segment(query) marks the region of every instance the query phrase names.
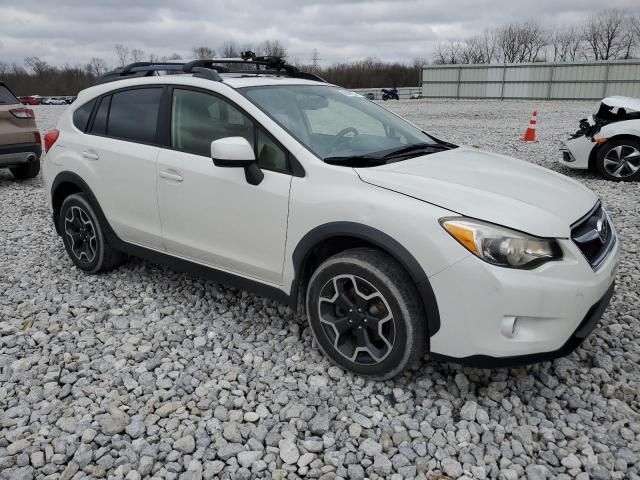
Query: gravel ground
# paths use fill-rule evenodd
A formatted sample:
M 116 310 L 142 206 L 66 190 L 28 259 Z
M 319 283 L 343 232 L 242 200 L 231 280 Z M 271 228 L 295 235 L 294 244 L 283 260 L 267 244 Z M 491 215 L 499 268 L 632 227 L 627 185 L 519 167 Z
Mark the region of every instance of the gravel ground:
M 489 371 L 431 362 L 393 381 L 371 383 L 331 365 L 315 347 L 304 319 L 277 303 L 134 259 L 106 276 L 86 276 L 72 266 L 50 221 L 40 179 L 19 183 L 0 170 L 0 401 L 0 477 L 9 479 L 54 478 L 231 478 L 434 478 L 567 479 L 640 478 L 639 317 L 640 184 L 609 183 L 589 174 L 564 170 L 556 164 L 558 142 L 577 128 L 577 120 L 594 107 L 591 103 L 454 101 L 400 101 L 388 106 L 441 137 L 520 157 L 573 176 L 599 194 L 612 215 L 623 244 L 617 291 L 596 332 L 574 353 L 563 359 L 526 368 Z M 532 109 L 538 108 L 540 144 L 519 143 Z M 36 112 L 42 130 L 52 128 L 63 107 L 39 107 Z

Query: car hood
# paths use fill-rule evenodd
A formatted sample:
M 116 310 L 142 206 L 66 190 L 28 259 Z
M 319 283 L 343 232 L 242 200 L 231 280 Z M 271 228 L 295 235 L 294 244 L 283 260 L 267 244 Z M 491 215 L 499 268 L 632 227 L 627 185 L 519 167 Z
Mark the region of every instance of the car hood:
M 619 108 L 624 108 L 629 110 L 640 111 L 640 99 L 630 97 L 620 96 L 610 96 L 612 97 L 607 97 L 602 100 L 602 103 L 610 107 Z
M 459 147 L 451 150 L 426 155 L 377 167 L 355 169 L 362 181 L 425 201 L 456 213 L 502 225 L 538 236 L 566 238 L 570 237 L 570 225 L 588 212 L 597 201 L 597 196 L 591 191 L 572 179 L 542 167 L 521 160 L 468 147 Z

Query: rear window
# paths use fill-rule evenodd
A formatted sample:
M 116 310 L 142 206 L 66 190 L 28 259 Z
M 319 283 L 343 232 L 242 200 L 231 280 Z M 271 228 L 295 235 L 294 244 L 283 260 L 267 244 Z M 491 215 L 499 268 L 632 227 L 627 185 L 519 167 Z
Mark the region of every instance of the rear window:
M 14 96 L 8 88 L 2 85 L 0 85 L 0 104 L 16 104 L 20 103 L 18 99 Z
M 162 90 L 161 88 L 144 88 L 113 93 L 108 118 L 107 136 L 143 143 L 155 143 L 159 108 Z
M 73 122 L 76 127 L 77 128 L 85 133 L 87 126 L 88 122 L 95 103 L 95 99 L 94 99 L 79 108 L 74 112 L 73 117 Z

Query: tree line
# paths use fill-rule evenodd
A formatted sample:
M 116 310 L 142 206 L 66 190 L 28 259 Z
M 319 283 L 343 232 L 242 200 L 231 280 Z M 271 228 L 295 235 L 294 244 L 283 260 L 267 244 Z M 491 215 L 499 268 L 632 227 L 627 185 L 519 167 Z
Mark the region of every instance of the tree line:
M 609 9 L 590 17 L 582 23 L 568 26 L 552 31 L 533 21 L 506 24 L 462 40 L 452 40 L 437 44 L 431 61 L 435 64 L 470 64 L 515 63 L 546 61 L 563 62 L 629 59 L 640 53 L 640 15 L 631 15 L 623 10 Z M 314 48 L 312 62 L 304 62 L 289 55 L 286 47 L 279 40 L 268 40 L 256 45 L 226 41 L 216 49 L 206 45 L 192 47 L 190 58 L 203 59 L 215 57 L 231 58 L 240 56 L 240 52 L 249 50 L 261 55 L 285 57 L 288 62 L 345 88 L 411 87 L 419 85 L 421 67 L 429 63 L 429 59 L 417 58 L 409 62 L 389 62 L 371 58 L 323 66 L 319 64 L 318 52 Z M 135 62 L 145 61 L 158 62 L 180 61 L 184 58 L 178 53 L 162 56 L 117 43 L 114 47 L 116 65 L 109 65 L 102 58 L 92 58 L 85 64 L 54 66 L 37 57 L 27 57 L 22 64 L 0 62 L 0 77 L 19 95 L 41 94 L 46 96 L 71 95 L 94 84 L 99 77 L 108 71 Z
M 591 16 L 582 23 L 563 26 L 554 30 L 547 29 L 537 22 L 533 21 L 506 24 L 465 39 L 441 42 L 436 46 L 433 60 L 433 64 L 481 64 L 539 62 L 543 61 L 562 62 L 617 60 L 631 59 L 640 53 L 640 15 L 631 15 L 625 10 L 609 9 Z

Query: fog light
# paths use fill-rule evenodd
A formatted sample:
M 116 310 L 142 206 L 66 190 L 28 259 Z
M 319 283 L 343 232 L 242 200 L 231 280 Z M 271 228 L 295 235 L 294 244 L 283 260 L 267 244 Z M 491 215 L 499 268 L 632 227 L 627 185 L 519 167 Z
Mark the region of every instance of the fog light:
M 502 321 L 501 332 L 505 337 L 510 338 L 514 338 L 517 328 L 517 317 L 504 317 Z

